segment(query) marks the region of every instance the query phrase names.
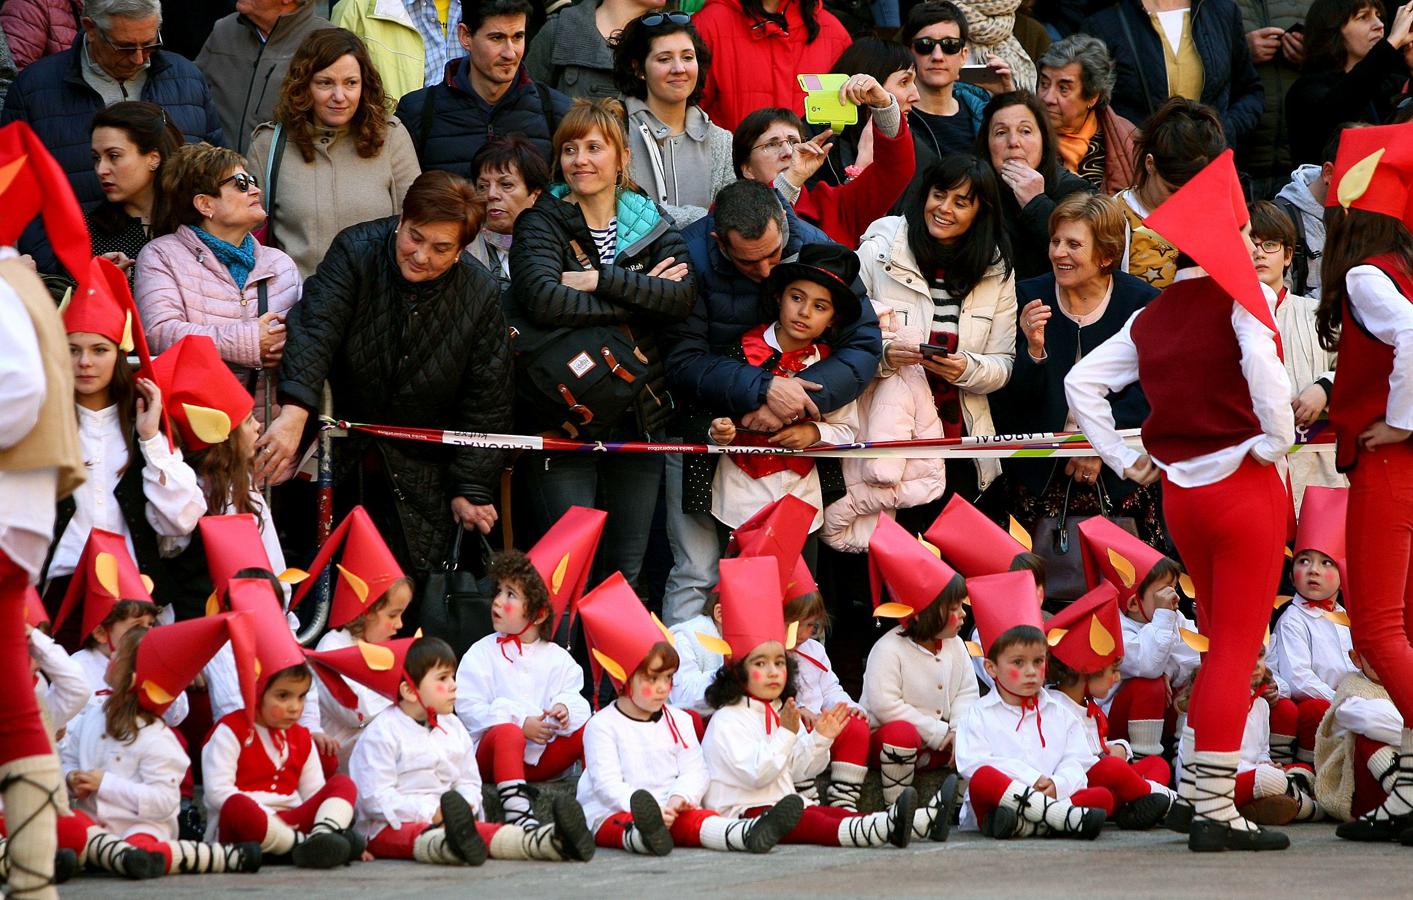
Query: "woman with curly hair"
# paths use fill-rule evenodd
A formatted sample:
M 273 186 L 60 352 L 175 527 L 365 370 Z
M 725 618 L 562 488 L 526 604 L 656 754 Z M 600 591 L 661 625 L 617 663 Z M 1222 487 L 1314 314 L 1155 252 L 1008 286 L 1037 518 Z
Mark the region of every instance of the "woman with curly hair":
M 380 77 L 361 38 L 344 29 L 328 28 L 310 33 L 293 57 L 274 113 L 275 121 L 257 126 L 249 150 L 254 173 L 262 179 L 269 218 L 264 243 L 284 249 L 296 263 L 302 278 L 310 277 L 339 231 L 354 224 L 399 214 L 405 192 L 421 171 L 411 137 L 397 118 L 391 115 Z

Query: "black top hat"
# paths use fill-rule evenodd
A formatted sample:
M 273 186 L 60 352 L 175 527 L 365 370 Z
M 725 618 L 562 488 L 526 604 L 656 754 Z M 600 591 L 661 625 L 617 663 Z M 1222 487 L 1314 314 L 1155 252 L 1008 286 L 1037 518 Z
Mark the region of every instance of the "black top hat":
M 854 323 L 861 316 L 861 299 L 852 287 L 860 272 L 860 263 L 856 254 L 842 245 L 830 243 L 804 245 L 796 256 L 784 260 L 771 271 L 767 285 L 772 307 L 778 309 L 778 298 L 789 283 L 799 280 L 809 280 L 830 290 L 835 309 L 834 325 L 841 327 Z

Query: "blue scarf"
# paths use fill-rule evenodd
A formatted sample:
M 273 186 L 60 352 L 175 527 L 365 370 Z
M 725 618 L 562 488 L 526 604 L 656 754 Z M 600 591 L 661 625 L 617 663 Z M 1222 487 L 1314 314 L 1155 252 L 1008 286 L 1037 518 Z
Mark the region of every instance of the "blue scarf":
M 218 261 L 228 269 L 237 287 L 243 290 L 251 272 L 255 265 L 255 241 L 249 233 L 238 247 L 227 242 L 200 228 L 192 228 L 196 235 L 215 255 Z

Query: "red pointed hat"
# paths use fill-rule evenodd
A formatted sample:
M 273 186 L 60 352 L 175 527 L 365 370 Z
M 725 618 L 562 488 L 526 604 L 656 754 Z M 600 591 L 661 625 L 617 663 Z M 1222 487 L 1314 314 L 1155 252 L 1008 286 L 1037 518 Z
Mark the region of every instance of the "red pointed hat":
M 579 603 L 579 613 L 584 627 L 595 684 L 599 683 L 600 672 L 606 672 L 620 690 L 657 643 L 665 641 L 671 644 L 675 642 L 670 632 L 644 605 L 636 593 L 618 571 L 584 596 Z
M 37 590 L 33 585 L 27 585 L 25 589 L 24 603 L 25 613 L 25 623 L 31 627 L 38 628 L 49 623 L 50 618 Z
M 249 513 L 202 517 L 198 523 L 207 558 L 207 565 L 213 588 L 213 593 L 218 606 L 229 583 L 237 572 L 247 568 L 257 568 L 273 572 L 282 582 L 297 583 L 309 577 L 306 572 L 296 569 L 287 569 L 281 573 L 274 573 L 255 516 Z M 216 612 L 208 600 L 208 612 Z
M 86 640 L 111 612 L 118 601 L 126 599 L 152 603 L 151 580 L 140 573 L 128 551 L 126 539 L 121 535 L 93 527 L 55 619 L 54 627 L 57 632 L 77 606 L 82 602 L 81 640 Z
M 959 494 L 954 494 L 935 521 L 924 533 L 927 541 L 938 548 L 944 558 L 967 577 L 1008 571 L 1016 556 L 1030 551 L 1030 546 L 1020 541 L 1016 535 L 1024 535 L 1028 541 L 1029 537 L 1015 524 L 1012 533 L 1002 529 Z
M 27 122 L 14 122 L 0 129 L 0 209 L 5 211 L 0 218 L 0 246 L 14 245 L 22 232 L 37 215 L 42 215 L 47 236 L 57 258 L 74 278 L 86 283 L 92 256 L 89 232 L 80 207 L 66 174 Z M 79 292 L 85 292 L 86 284 L 81 282 Z
M 1409 223 L 1413 212 L 1413 123 L 1344 129 L 1340 134 L 1338 151 L 1327 192 L 1326 205 L 1379 213 Z
M 1248 242 L 1239 232 L 1250 219 L 1233 160 L 1233 153 L 1229 148 L 1209 163 L 1206 167 L 1174 193 L 1144 220 L 1144 225 L 1156 232 L 1202 267 L 1215 283 L 1233 299 L 1274 332 L 1277 328 L 1252 260 Z
M 160 716 L 187 687 L 216 653 L 231 639 L 230 619 L 238 614 L 224 613 L 152 628 L 142 637 L 137 650 L 134 687 L 140 705 Z
M 150 355 L 138 312 L 125 275 L 109 260 L 94 256 L 89 265 L 89 277 L 84 291 L 73 294 L 62 310 L 66 333 L 91 333 L 101 335 L 114 343 L 124 352 L 138 352 L 143 368 L 150 364 Z
M 347 678 L 366 686 L 395 703 L 399 701 L 399 685 L 409 680 L 405 673 L 405 662 L 412 644 L 421 637 L 417 636 L 397 639 L 382 643 L 371 643 L 360 640 L 352 647 L 307 653 L 306 657 L 337 699 L 348 708 L 356 709 L 358 705 L 357 697 L 341 679 Z
M 584 592 L 608 514 L 602 510 L 572 505 L 565 513 L 526 554 L 546 584 L 553 609 L 552 629 L 556 630 L 567 611 L 572 625 L 576 614 L 575 605 Z
M 281 606 L 282 599 L 276 598 L 269 583 L 261 579 L 232 579 L 228 585 L 232 612 L 248 612 L 253 645 L 246 654 L 237 654 L 236 663 L 243 676 L 242 681 L 251 685 L 251 694 L 245 697 L 247 711 L 253 721 L 254 713 L 272 675 L 284 669 L 305 663 L 304 650 L 295 639 Z
M 332 559 L 334 553 L 342 546 L 343 552 L 337 567 L 339 575 L 334 591 L 328 624 L 331 629 L 340 628 L 362 615 L 384 594 L 393 583 L 405 577 L 404 573 L 365 509 L 361 505 L 355 507 L 324 542 L 310 567 L 310 573 L 320 572 Z M 297 589 L 292 598 L 290 608 L 294 608 L 318 581 L 311 577 Z
M 721 560 L 719 567 L 719 587 L 722 610 L 721 638 L 702 634 L 696 635 L 708 649 L 737 661 L 744 660 L 756 647 L 768 642 L 781 642 L 787 650 L 794 648 L 797 623 L 786 626 L 783 613 L 783 601 L 779 592 L 778 569 L 773 559 L 766 557 L 735 557 Z
M 875 616 L 907 619 L 927 608 L 958 574 L 934 552 L 917 538 L 910 534 L 891 517 L 881 514 L 869 542 L 868 563 Z M 881 604 L 882 588 L 886 585 L 891 602 Z
M 149 372 L 162 391 L 164 406 L 188 451 L 199 450 L 226 441 L 253 411 L 253 398 L 222 360 L 214 342 L 206 335 L 188 335 L 175 343 L 153 360 Z
M 1095 587 L 1102 581 L 1108 581 L 1116 588 L 1118 605 L 1122 609 L 1137 592 L 1138 587 L 1156 565 L 1164 559 L 1164 555 L 1102 516 L 1093 516 L 1078 523 L 1087 585 Z
M 1043 622 L 1034 575 L 1029 569 L 975 577 L 967 580 L 967 587 L 983 653 L 989 650 L 996 638 L 1013 627 L 1031 625 L 1044 632 Z
M 801 554 L 817 511 L 815 507 L 791 493 L 766 505 L 731 533 L 726 556 L 758 556 L 775 558 L 778 567 L 783 598 L 787 601 L 818 591 L 818 587 Z
M 1051 654 L 1071 669 L 1082 674 L 1092 674 L 1098 672 L 1123 655 L 1124 645 L 1116 588 L 1108 582 L 1104 582 L 1068 605 L 1044 625 Z
M 1296 554 L 1308 549 L 1316 550 L 1342 564 L 1346 556 L 1345 524 L 1349 492 L 1348 488 L 1309 486 L 1304 493 L 1293 549 Z

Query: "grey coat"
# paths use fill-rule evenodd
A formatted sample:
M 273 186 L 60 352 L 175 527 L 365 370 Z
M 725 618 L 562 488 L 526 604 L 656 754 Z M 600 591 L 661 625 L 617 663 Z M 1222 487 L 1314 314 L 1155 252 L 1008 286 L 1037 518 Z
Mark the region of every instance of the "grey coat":
M 630 151 L 630 174 L 633 180 L 682 227 L 703 217 L 720 188 L 736 179 L 732 169 L 732 134 L 714 124 L 698 106 L 688 107 L 684 132 L 674 137 L 667 136 L 669 129 L 653 114 L 644 101 L 628 98 L 626 102 L 628 143 Z
M 524 59 L 524 65 L 534 80 L 548 85 L 571 97 L 593 99 L 621 96 L 613 78 L 613 52 L 597 29 L 595 14 L 599 4 L 592 0 L 580 0 L 573 5 L 553 14 L 531 42 Z

